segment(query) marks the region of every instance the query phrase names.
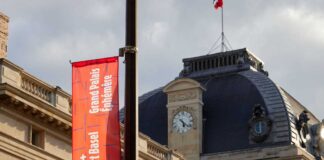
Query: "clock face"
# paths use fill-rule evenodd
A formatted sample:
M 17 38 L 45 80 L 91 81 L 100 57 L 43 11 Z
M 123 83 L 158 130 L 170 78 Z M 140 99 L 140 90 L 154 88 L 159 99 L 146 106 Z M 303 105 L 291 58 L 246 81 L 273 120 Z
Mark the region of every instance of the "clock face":
M 263 121 L 257 121 L 254 125 L 254 132 L 259 135 L 263 134 L 265 131 L 266 127 L 266 123 Z
M 271 128 L 271 123 L 270 119 L 266 118 L 262 117 L 264 118 L 255 119 L 250 122 L 250 131 L 251 139 L 255 142 L 260 143 L 264 141 L 268 136 L 270 134 Z
M 192 115 L 188 112 L 184 111 L 182 111 L 178 112 L 174 117 L 173 122 L 173 128 L 176 132 L 181 133 L 185 133 L 191 129 L 193 125 L 193 119 Z

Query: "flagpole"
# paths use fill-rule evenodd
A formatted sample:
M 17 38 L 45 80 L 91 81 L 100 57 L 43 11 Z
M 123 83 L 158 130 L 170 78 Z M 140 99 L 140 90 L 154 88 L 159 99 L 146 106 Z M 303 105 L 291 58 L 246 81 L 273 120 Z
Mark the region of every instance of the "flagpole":
M 224 27 L 223 12 L 223 5 L 221 8 L 221 15 L 222 27 L 222 31 L 221 35 L 222 39 L 221 46 L 221 52 L 224 52 L 225 48 L 224 37 Z

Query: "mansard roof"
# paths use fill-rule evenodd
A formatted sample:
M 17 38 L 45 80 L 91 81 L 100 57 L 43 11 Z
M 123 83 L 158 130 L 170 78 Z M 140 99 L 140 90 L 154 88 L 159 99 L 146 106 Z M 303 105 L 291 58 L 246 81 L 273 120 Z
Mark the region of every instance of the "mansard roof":
M 206 90 L 203 94 L 203 116 L 204 120 L 203 137 L 203 154 L 222 153 L 222 152 L 260 147 L 273 146 L 281 146 L 289 145 L 293 143 L 299 146 L 295 121 L 296 117 L 303 111 L 308 110 L 289 94 L 270 79 L 267 72 L 263 68 L 264 63 L 246 49 L 241 49 L 226 53 L 222 53 L 191 58 L 183 60 L 184 64 L 184 68 L 181 72 L 178 78 L 190 78 L 199 82 Z M 140 131 L 149 136 L 156 141 L 167 146 L 167 95 L 162 91 L 161 87 L 140 97 L 139 106 L 139 125 Z M 249 133 L 248 124 L 252 114 L 252 109 L 255 104 L 261 104 L 265 109 L 268 116 L 272 121 L 272 129 L 267 139 L 261 143 L 252 143 L 249 139 Z M 320 122 L 310 113 L 310 123 L 315 123 Z

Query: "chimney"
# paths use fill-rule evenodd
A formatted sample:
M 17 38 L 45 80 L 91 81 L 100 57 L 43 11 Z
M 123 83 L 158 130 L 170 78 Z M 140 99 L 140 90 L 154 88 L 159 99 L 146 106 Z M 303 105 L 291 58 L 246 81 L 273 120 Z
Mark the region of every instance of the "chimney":
M 0 12 L 0 58 L 6 58 L 7 56 L 7 50 L 8 46 L 7 48 L 8 40 L 8 29 L 9 17 Z

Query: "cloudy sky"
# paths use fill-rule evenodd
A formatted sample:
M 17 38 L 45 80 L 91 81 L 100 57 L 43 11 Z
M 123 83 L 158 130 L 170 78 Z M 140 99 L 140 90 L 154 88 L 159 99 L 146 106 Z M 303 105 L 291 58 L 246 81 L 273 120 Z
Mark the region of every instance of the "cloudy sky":
M 1 0 L 0 10 L 10 17 L 9 53 L 8 58 L 32 74 L 53 85 L 57 85 L 69 92 L 71 91 L 71 67 L 68 60 L 74 61 L 118 55 L 118 49 L 124 45 L 124 34 L 125 0 L 55 0 L 50 1 L 38 0 L 21 1 L 17 0 Z M 262 0 L 224 0 L 225 33 L 234 49 L 246 47 L 265 62 L 265 68 L 269 71 L 271 79 L 284 88 L 304 105 L 308 107 L 319 118 L 324 118 L 324 18 L 324 0 L 276 0 L 270 1 Z M 175 78 L 182 68 L 182 58 L 207 54 L 210 48 L 220 35 L 220 11 L 215 12 L 212 5 L 212 0 L 138 0 L 139 64 L 139 93 L 142 94 L 148 91 L 164 85 Z M 121 64 L 121 80 L 124 80 L 123 64 Z

